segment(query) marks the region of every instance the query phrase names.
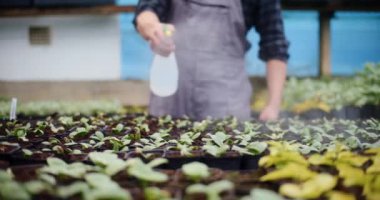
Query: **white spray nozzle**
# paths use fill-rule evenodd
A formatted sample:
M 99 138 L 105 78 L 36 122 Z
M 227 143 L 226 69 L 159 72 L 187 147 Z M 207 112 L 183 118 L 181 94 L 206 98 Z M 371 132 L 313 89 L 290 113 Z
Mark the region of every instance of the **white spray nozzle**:
M 16 120 L 16 116 L 17 104 L 17 98 L 12 98 L 11 103 L 10 116 L 10 120 Z

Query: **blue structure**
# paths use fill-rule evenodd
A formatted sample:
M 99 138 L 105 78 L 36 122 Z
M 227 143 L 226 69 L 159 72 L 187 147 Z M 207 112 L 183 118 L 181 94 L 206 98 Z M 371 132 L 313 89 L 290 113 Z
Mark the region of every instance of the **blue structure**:
M 337 12 L 331 22 L 332 30 L 332 71 L 333 75 L 352 75 L 357 71 L 361 70 L 366 62 L 380 62 L 380 13 Z M 319 42 L 319 32 L 318 13 L 313 11 L 284 11 L 283 13 L 287 38 L 291 41 L 290 51 L 289 70 L 288 74 L 296 76 L 315 76 L 318 74 Z M 122 47 L 122 79 L 147 79 L 152 58 L 152 54 L 147 43 L 137 34 L 132 24 L 133 14 L 121 14 Z M 252 48 L 247 54 L 247 70 L 251 76 L 263 76 L 265 73 L 265 63 L 261 62 L 257 57 L 258 45 L 259 36 L 252 30 L 248 33 L 248 37 L 252 44 Z M 135 5 L 138 0 L 119 0 L 119 4 L 126 5 Z

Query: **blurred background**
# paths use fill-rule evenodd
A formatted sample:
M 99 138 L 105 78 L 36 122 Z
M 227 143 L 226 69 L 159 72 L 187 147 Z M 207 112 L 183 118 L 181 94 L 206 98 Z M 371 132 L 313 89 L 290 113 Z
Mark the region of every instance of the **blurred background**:
M 2 104 L 0 111 L 6 114 L 10 97 L 17 97 L 24 106 L 24 112 L 42 113 L 47 104 L 57 110 L 67 109 L 74 112 L 86 105 L 94 109 L 107 108 L 111 110 L 126 106 L 146 106 L 149 99 L 148 75 L 153 55 L 147 44 L 137 33 L 132 23 L 134 7 L 138 0 L 0 0 L 0 96 Z M 283 15 L 287 37 L 290 42 L 289 79 L 285 93 L 283 109 L 295 112 L 302 112 L 312 109 L 318 109 L 328 112 L 349 106 L 362 107 L 366 105 L 380 105 L 379 65 L 380 59 L 380 2 L 376 0 L 283 0 Z M 251 77 L 256 91 L 251 107 L 258 112 L 265 104 L 266 95 L 265 86 L 265 64 L 258 59 L 258 36 L 252 29 L 247 36 L 253 45 L 246 57 L 246 67 Z

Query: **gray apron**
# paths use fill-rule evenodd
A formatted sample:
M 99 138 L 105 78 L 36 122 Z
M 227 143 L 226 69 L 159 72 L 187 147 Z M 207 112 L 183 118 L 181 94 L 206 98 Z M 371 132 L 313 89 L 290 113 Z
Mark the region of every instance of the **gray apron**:
M 174 117 L 182 117 L 185 115 L 196 120 L 200 120 L 209 116 L 215 118 L 223 118 L 229 116 L 234 116 L 241 120 L 248 120 L 250 117 L 250 101 L 252 90 L 245 68 L 245 61 L 244 57 L 249 45 L 245 37 L 246 31 L 241 4 L 241 0 L 172 0 L 172 7 L 168 23 L 172 23 L 176 28 L 175 38 L 176 50 L 175 50 L 179 71 L 179 76 L 178 91 L 173 96 L 167 97 L 161 97 L 151 94 L 149 110 L 151 115 L 160 116 L 168 114 Z

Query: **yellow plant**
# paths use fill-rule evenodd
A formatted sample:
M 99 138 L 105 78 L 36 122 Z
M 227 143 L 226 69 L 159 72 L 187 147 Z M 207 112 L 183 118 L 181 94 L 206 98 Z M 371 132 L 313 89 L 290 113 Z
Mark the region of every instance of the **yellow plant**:
M 376 173 L 380 174 L 380 156 L 374 156 L 376 157 L 372 157 L 373 163 L 369 168 L 367 168 L 366 172 L 369 173 Z
M 307 168 L 307 166 L 293 163 L 290 163 L 285 166 L 281 168 L 269 173 L 265 175 L 260 178 L 260 181 L 272 181 L 284 179 L 290 179 L 300 181 L 304 181 L 309 179 L 317 175 L 317 173 L 312 171 Z
M 371 158 L 368 158 L 368 157 L 354 153 L 353 152 L 344 150 L 344 148 L 335 148 L 337 149 L 332 149 L 326 152 L 322 155 L 318 154 L 311 155 L 308 160 L 310 164 L 315 165 L 322 165 L 335 166 L 339 164 L 348 164 L 355 167 L 360 167 Z
M 259 166 L 265 167 L 269 167 L 274 166 L 279 167 L 287 165 L 289 163 L 296 163 L 300 165 L 305 165 L 307 167 L 308 163 L 304 157 L 298 152 L 296 146 L 290 144 L 286 142 L 279 142 L 271 141 L 269 142 L 268 142 L 270 154 L 267 156 L 262 157 L 259 161 Z
M 312 109 L 318 109 L 322 110 L 326 112 L 330 112 L 331 110 L 330 106 L 323 102 L 317 99 L 309 99 L 311 100 L 307 100 L 301 103 L 299 103 L 294 106 L 293 105 L 292 111 L 298 113 L 302 113 Z
M 327 196 L 328 196 L 328 200 L 356 200 L 356 197 L 354 195 L 342 192 L 336 191 L 333 191 L 329 192 Z
M 343 184 L 347 187 L 356 186 L 362 186 L 364 185 L 366 181 L 366 177 L 364 172 L 362 169 L 353 167 L 347 164 L 339 164 L 335 167 L 338 169 L 339 173 L 339 177 L 343 178 L 344 180 Z
M 314 199 L 320 197 L 322 194 L 331 190 L 336 186 L 337 182 L 337 178 L 331 175 L 327 174 L 318 174 L 309 180 L 303 183 L 299 184 L 295 184 L 291 183 L 283 184 L 280 188 L 280 192 L 281 194 L 292 198 L 301 199 Z

